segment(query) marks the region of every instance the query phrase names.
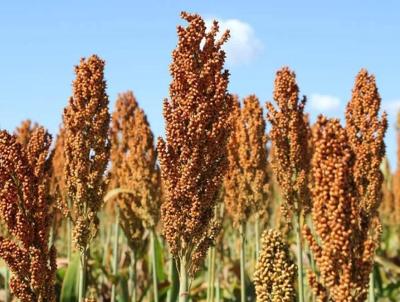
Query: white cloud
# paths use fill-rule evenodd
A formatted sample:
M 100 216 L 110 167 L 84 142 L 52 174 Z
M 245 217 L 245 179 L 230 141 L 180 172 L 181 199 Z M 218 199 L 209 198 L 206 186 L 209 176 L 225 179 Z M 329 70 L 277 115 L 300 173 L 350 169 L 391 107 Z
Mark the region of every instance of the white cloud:
M 233 65 L 237 65 L 250 62 L 258 55 L 263 48 L 262 43 L 256 35 L 254 29 L 247 23 L 237 19 L 225 19 L 211 18 L 206 20 L 207 28 L 210 28 L 214 19 L 218 20 L 219 24 L 220 31 L 219 36 L 223 33 L 228 29 L 230 30 L 230 38 L 223 47 L 226 52 L 227 56 L 227 62 Z
M 339 108 L 340 104 L 340 99 L 334 96 L 328 95 L 324 95 L 315 93 L 311 95 L 310 102 L 310 106 L 314 109 L 322 111 L 329 110 L 334 110 Z
M 387 101 L 383 101 L 382 104 L 382 109 L 388 113 L 389 114 L 397 114 L 398 111 L 400 111 L 400 99 L 395 99 L 393 100 Z

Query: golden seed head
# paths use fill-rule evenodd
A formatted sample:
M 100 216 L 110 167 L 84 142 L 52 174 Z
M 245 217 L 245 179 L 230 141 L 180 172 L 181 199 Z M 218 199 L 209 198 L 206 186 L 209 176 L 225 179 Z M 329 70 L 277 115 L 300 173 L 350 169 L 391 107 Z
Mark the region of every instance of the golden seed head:
M 304 230 L 304 235 L 308 242 L 319 270 L 319 280 L 314 272 L 309 272 L 309 280 L 314 292 L 318 297 L 320 301 L 327 301 L 325 297 L 330 297 L 336 301 L 365 301 L 368 290 L 368 283 L 373 261 L 373 257 L 376 246 L 376 238 L 372 236 L 365 230 L 360 201 L 353 173 L 354 159 L 357 155 L 353 151 L 346 131 L 337 119 L 328 119 L 320 115 L 313 129 L 313 137 L 314 149 L 312 161 L 312 177 L 311 190 L 313 203 L 312 210 L 312 219 L 315 235 L 307 226 Z M 379 221 L 374 220 L 374 228 L 378 228 Z
M 309 148 L 308 144 L 309 128 L 308 120 L 304 113 L 304 108 L 306 99 L 299 100 L 299 89 L 296 83 L 295 73 L 285 66 L 277 74 L 275 81 L 274 98 L 278 108 L 276 110 L 270 101 L 266 105 L 268 112 L 267 117 L 272 126 L 269 136 L 272 142 L 271 151 L 271 164 L 277 181 L 280 186 L 283 199 L 283 212 L 288 220 L 290 217 L 290 213 L 293 209 L 297 212 L 303 210 L 308 211 L 310 206 L 308 184 L 308 180 L 310 156 Z
M 104 61 L 95 55 L 85 59 L 81 59 L 80 64 L 75 67 L 76 78 L 73 83 L 73 95 L 64 111 L 63 119 L 65 130 L 65 141 L 64 148 L 65 164 L 64 168 L 67 197 L 71 203 L 70 216 L 74 224 L 74 241 L 80 250 L 86 249 L 90 241 L 94 236 L 97 230 L 97 213 L 102 204 L 105 189 L 104 174 L 109 158 L 110 145 L 108 135 L 110 116 L 108 110 L 108 97 L 106 93 L 106 83 L 104 79 Z
M 34 123 L 30 120 L 28 119 L 21 122 L 20 126 L 15 129 L 14 134 L 16 136 L 17 142 L 21 144 L 24 148 L 27 145 L 34 130 L 40 126 L 36 123 Z
M 356 77 L 351 99 L 347 105 L 346 114 L 346 130 L 350 145 L 355 155 L 356 155 L 353 170 L 354 180 L 361 199 L 361 209 L 365 218 L 370 221 L 377 213 L 382 197 L 381 186 L 382 188 L 383 176 L 380 167 L 383 158 L 385 154 L 385 147 L 384 138 L 387 127 L 387 117 L 385 112 L 380 120 L 379 117 L 379 112 L 381 100 L 374 76 L 369 74 L 366 70 L 362 69 Z
M 50 211 L 49 194 L 48 188 L 49 176 L 47 169 L 47 163 L 51 137 L 44 128 L 38 126 L 31 134 L 29 140 L 24 146 L 17 141 L 17 137 L 9 134 L 5 131 L 0 131 L 0 215 L 8 230 L 10 236 L 0 236 L 0 257 L 4 259 L 13 274 L 10 283 L 10 287 L 15 296 L 22 302 L 38 301 L 39 297 L 46 301 L 56 301 L 54 289 L 56 266 L 56 255 L 54 246 L 49 247 L 49 228 L 52 220 L 52 216 Z
M 227 164 L 226 155 L 226 144 L 230 131 L 229 116 L 231 108 L 231 97 L 227 91 L 229 71 L 223 69 L 225 54 L 221 47 L 230 35 L 226 32 L 217 42 L 218 23 L 214 22 L 210 31 L 206 33 L 206 26 L 204 21 L 199 15 L 182 12 L 181 17 L 190 23 L 187 27 L 178 26 L 178 44 L 172 55 L 173 61 L 170 67 L 172 82 L 170 86 L 170 100 L 164 100 L 164 116 L 166 124 L 166 140 L 160 138 L 158 142 L 158 149 L 162 174 L 163 185 L 166 193 L 162 208 L 162 218 L 164 234 L 174 256 L 186 257 L 189 261 L 193 253 L 202 259 L 205 255 L 205 251 L 197 255 L 195 249 L 207 251 L 208 246 L 203 239 L 209 229 L 217 193 L 220 187 Z
M 116 108 L 112 116 L 112 125 L 110 130 L 110 134 L 112 146 L 111 151 L 111 162 L 112 164 L 109 187 L 127 189 L 134 192 L 133 194 L 123 194 L 118 197 L 117 201 L 120 207 L 121 213 L 121 220 L 127 235 L 132 240 L 131 245 L 136 241 L 140 243 L 143 230 L 142 223 L 145 228 L 155 228 L 159 219 L 160 197 L 160 176 L 159 169 L 157 165 L 157 154 L 155 149 L 153 136 L 146 116 L 144 112 L 139 106 L 132 92 L 130 91 L 119 95 L 116 104 Z
M 248 219 L 251 213 L 265 214 L 268 186 L 267 163 L 267 138 L 265 132 L 265 124 L 262 109 L 256 96 L 252 95 L 244 99 L 244 106 L 241 110 L 239 100 L 235 96 L 231 117 L 233 128 L 227 145 L 228 151 L 228 168 L 224 180 L 224 186 L 225 194 L 224 199 L 227 210 L 233 220 L 235 225 L 239 225 Z

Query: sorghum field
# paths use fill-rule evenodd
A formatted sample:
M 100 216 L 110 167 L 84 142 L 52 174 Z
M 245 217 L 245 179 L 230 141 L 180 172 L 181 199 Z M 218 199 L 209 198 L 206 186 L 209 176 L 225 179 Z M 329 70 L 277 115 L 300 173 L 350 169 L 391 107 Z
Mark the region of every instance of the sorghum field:
M 169 301 L 194 301 L 323 302 L 400 301 L 399 221 L 400 217 L 400 168 L 393 175 L 385 154 L 385 136 L 388 126 L 387 115 L 381 109 L 381 99 L 374 75 L 362 68 L 355 76 L 352 92 L 341 121 L 320 115 L 312 124 L 307 109 L 307 99 L 301 95 L 295 71 L 288 67 L 277 69 L 272 100 L 265 101 L 252 94 L 242 99 L 229 89 L 230 73 L 225 65 L 226 55 L 222 47 L 230 38 L 229 32 L 220 32 L 217 20 L 208 29 L 201 15 L 183 12 L 184 25 L 177 26 L 177 43 L 171 57 L 169 96 L 162 105 L 166 134 L 158 139 L 154 136 L 146 115 L 132 91 L 120 92 L 114 108 L 110 108 L 104 72 L 107 64 L 100 54 L 78 59 L 70 99 L 66 102 L 58 134 L 52 136 L 41 124 L 25 119 L 15 131 L 0 130 L 0 216 L 1 300 L 27 302 L 80 301 Z

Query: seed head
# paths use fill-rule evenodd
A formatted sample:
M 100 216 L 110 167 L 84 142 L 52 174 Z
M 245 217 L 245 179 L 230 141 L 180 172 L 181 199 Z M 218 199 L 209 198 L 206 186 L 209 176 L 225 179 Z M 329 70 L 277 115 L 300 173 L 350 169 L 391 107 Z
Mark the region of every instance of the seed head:
M 324 117 L 320 116 L 313 130 L 314 151 L 312 161 L 312 195 L 313 201 L 312 218 L 316 239 L 312 235 L 310 229 L 305 228 L 304 235 L 309 243 L 320 272 L 319 281 L 314 273 L 309 272 L 309 280 L 314 292 L 318 297 L 320 301 L 327 301 L 325 297 L 330 297 L 335 301 L 365 301 L 375 246 L 375 239 L 367 234 L 361 225 L 360 205 L 357 192 L 352 173 L 354 157 L 345 129 L 341 127 L 340 122 L 336 119 L 329 120 Z
M 267 118 L 273 126 L 269 134 L 272 144 L 271 149 L 272 167 L 278 183 L 281 187 L 281 191 L 284 202 L 282 211 L 288 220 L 290 217 L 290 212 L 293 210 L 300 213 L 302 209 L 308 211 L 309 207 L 308 173 L 309 171 L 309 154 L 308 139 L 309 127 L 304 111 L 306 99 L 299 100 L 299 89 L 296 83 L 295 73 L 285 67 L 278 71 L 275 81 L 274 99 L 278 107 L 278 111 L 269 101 L 266 105 L 268 110 Z
M 142 223 L 145 228 L 154 228 L 159 220 L 160 196 L 160 176 L 159 169 L 157 165 L 157 157 L 152 133 L 144 111 L 140 108 L 131 90 L 119 96 L 116 103 L 116 109 L 112 116 L 112 125 L 110 130 L 110 134 L 112 146 L 111 153 L 111 161 L 112 163 L 110 187 L 127 189 L 134 193 L 120 195 L 117 201 L 121 210 L 121 223 L 127 235 L 132 236 L 132 245 L 134 240 L 139 243 L 142 239 L 143 230 Z
M 49 247 L 49 227 L 52 219 L 49 209 L 50 205 L 48 199 L 49 195 L 48 188 L 49 175 L 46 167 L 46 163 L 51 142 L 51 136 L 41 127 L 37 127 L 32 133 L 27 145 L 23 146 L 17 142 L 16 136 L 11 135 L 4 131 L 0 131 L 0 212 L 1 218 L 7 227 L 10 236 L 6 237 L 0 236 L 0 257 L 4 259 L 12 272 L 10 287 L 14 294 L 21 302 L 42 301 L 56 301 L 54 289 L 56 266 L 56 252 L 54 246 Z
M 28 144 L 29 141 L 34 130 L 40 126 L 36 123 L 34 123 L 30 120 L 28 119 L 21 122 L 20 126 L 15 129 L 14 133 L 18 142 L 24 147 Z
M 381 187 L 382 189 L 383 176 L 380 170 L 380 166 L 385 153 L 385 149 L 384 138 L 387 127 L 387 117 L 385 112 L 380 120 L 379 117 L 379 112 L 381 100 L 375 81 L 375 77 L 363 69 L 359 73 L 356 78 L 353 90 L 352 97 L 347 106 L 346 113 L 346 130 L 350 145 L 355 155 L 356 155 L 353 170 L 354 179 L 360 199 L 362 214 L 368 227 L 373 217 L 377 215 L 377 210 L 380 204 L 382 197 Z
M 287 244 L 282 238 L 281 234 L 277 231 L 271 229 L 264 232 L 261 239 L 261 249 L 256 266 L 253 282 L 254 281 L 257 298 L 257 302 L 291 302 L 295 301 L 295 293 L 296 293 L 294 285 L 296 277 L 296 267 L 291 258 Z
M 108 97 L 106 93 L 106 83 L 104 79 L 104 61 L 94 55 L 86 59 L 81 59 L 80 64 L 75 67 L 76 78 L 73 83 L 73 95 L 64 111 L 65 143 L 64 147 L 65 165 L 64 169 L 67 197 L 70 201 L 71 207 L 69 214 L 74 224 L 73 237 L 76 246 L 81 250 L 87 249 L 89 243 L 96 233 L 98 222 L 97 213 L 102 204 L 105 187 L 104 174 L 109 158 L 109 151 L 110 147 L 108 136 L 110 117 L 108 110 Z
M 264 214 L 267 207 L 265 205 L 268 186 L 267 163 L 267 150 L 266 146 L 267 140 L 265 132 L 265 124 L 262 109 L 256 96 L 252 95 L 244 99 L 244 106 L 241 110 L 239 101 L 235 97 L 231 116 L 233 128 L 228 143 L 228 169 L 224 179 L 225 199 L 226 208 L 228 212 L 233 219 L 235 224 L 239 225 L 247 220 L 251 213 Z
M 178 26 L 178 46 L 173 52 L 173 61 L 170 67 L 172 82 L 170 86 L 170 100 L 164 100 L 164 116 L 166 124 L 166 141 L 160 138 L 158 142 L 158 149 L 166 199 L 162 207 L 162 219 L 165 236 L 174 257 L 186 257 L 189 262 L 191 257 L 195 253 L 197 258 L 204 258 L 210 241 L 204 239 L 210 228 L 217 193 L 219 189 L 227 166 L 226 153 L 226 144 L 230 130 L 229 117 L 231 106 L 231 97 L 227 91 L 229 71 L 223 69 L 225 54 L 221 47 L 230 34 L 226 31 L 217 42 L 218 23 L 214 21 L 211 30 L 207 33 L 204 20 L 199 15 L 182 12 L 181 17 L 190 23 L 187 27 Z

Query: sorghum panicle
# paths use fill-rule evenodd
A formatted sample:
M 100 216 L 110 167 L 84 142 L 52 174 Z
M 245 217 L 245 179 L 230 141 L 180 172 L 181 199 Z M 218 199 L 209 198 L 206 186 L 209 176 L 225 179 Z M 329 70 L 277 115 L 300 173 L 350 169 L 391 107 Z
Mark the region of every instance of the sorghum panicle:
M 395 217 L 396 221 L 400 221 L 400 110 L 397 115 L 397 128 L 396 126 L 397 134 L 397 165 L 395 173 L 393 179 L 394 205 L 395 211 Z
M 387 117 L 385 112 L 380 120 L 379 117 L 379 112 L 381 100 L 376 84 L 375 77 L 363 69 L 359 73 L 356 78 L 352 94 L 352 97 L 347 106 L 346 113 L 346 130 L 350 145 L 355 155 L 355 160 L 353 170 L 354 179 L 360 199 L 362 213 L 366 228 L 369 228 L 370 221 L 376 216 L 382 197 L 382 193 L 381 189 L 383 180 L 383 176 L 380 170 L 380 166 L 385 153 L 385 147 L 384 138 L 387 127 Z
M 10 287 L 12 291 L 22 302 L 43 301 L 55 301 L 56 250 L 53 246 L 49 247 L 49 229 L 52 218 L 49 209 L 49 174 L 46 166 L 52 137 L 41 127 L 37 127 L 31 134 L 29 140 L 25 146 L 17 142 L 17 138 L 4 131 L 0 131 L 0 215 L 8 229 L 10 237 L 0 237 L 0 257 L 4 259 L 12 273 Z
M 137 236 L 142 234 L 143 228 L 139 227 L 142 223 L 145 228 L 154 228 L 159 220 L 160 196 L 160 176 L 159 169 L 157 165 L 157 154 L 155 149 L 153 136 L 146 116 L 144 112 L 139 106 L 132 92 L 130 91 L 120 95 L 119 96 L 116 103 L 116 108 L 112 116 L 112 125 L 110 130 L 110 134 L 112 144 L 111 155 L 112 166 L 111 173 L 111 181 L 112 187 L 131 190 L 132 194 L 123 194 L 117 199 L 121 209 L 121 221 L 124 231 L 134 238 L 141 240 Z
M 64 152 L 65 136 L 65 132 L 64 128 L 60 128 L 59 133 L 56 138 L 54 146 L 51 156 L 51 165 L 52 173 L 50 181 L 50 191 L 52 195 L 56 197 L 58 205 L 61 209 L 65 209 L 67 206 L 65 203 L 65 178 L 64 169 L 65 161 Z
M 397 208 L 395 202 L 394 188 L 393 187 L 396 176 L 393 177 L 389 163 L 389 162 L 386 156 L 381 164 L 381 168 L 383 175 L 384 179 L 382 185 L 382 203 L 380 207 L 380 213 L 385 225 L 392 226 L 396 226 L 398 221 L 396 214 Z
M 235 97 L 231 118 L 233 126 L 231 134 L 228 143 L 228 169 L 224 179 L 225 198 L 226 208 L 237 226 L 249 218 L 250 213 L 265 214 L 267 208 L 266 203 L 266 197 L 268 190 L 267 159 L 267 138 L 265 132 L 265 123 L 262 109 L 256 96 L 252 95 L 244 99 L 244 104 L 242 109 L 239 102 Z
M 330 119 L 320 116 L 313 130 L 314 151 L 312 161 L 312 183 L 311 188 L 313 204 L 312 209 L 312 220 L 316 238 L 313 237 L 309 228 L 304 228 L 304 235 L 308 241 L 320 273 L 319 278 L 314 272 L 309 272 L 309 281 L 319 301 L 328 301 L 328 296 L 334 301 L 365 301 L 368 289 L 368 284 L 375 247 L 375 242 L 374 238 L 365 233 L 361 225 L 360 208 L 358 196 L 352 173 L 354 157 L 346 131 L 341 126 L 337 119 Z
M 251 191 L 247 184 L 243 167 L 241 165 L 239 147 L 242 142 L 239 140 L 242 138 L 239 134 L 241 123 L 241 112 L 240 103 L 237 97 L 235 95 L 231 112 L 232 126 L 232 131 L 227 144 L 228 156 L 227 154 L 228 162 L 228 168 L 223 181 L 224 187 L 224 201 L 227 212 L 232 219 L 235 227 L 238 227 L 247 220 L 251 212 L 251 205 L 248 197 L 251 196 Z
M 216 196 L 219 189 L 227 166 L 226 153 L 226 143 L 230 132 L 229 116 L 232 104 L 231 97 L 227 91 L 229 72 L 223 69 L 225 54 L 221 47 L 230 35 L 226 31 L 217 42 L 218 24 L 215 20 L 210 31 L 206 33 L 206 24 L 198 14 L 189 14 L 184 12 L 180 16 L 190 23 L 186 28 L 178 26 L 178 46 L 173 52 L 173 61 L 170 67 L 172 82 L 170 86 L 170 95 L 171 99 L 164 102 L 164 116 L 166 124 L 166 141 L 160 138 L 158 142 L 158 149 L 166 197 L 162 207 L 162 219 L 165 237 L 174 256 L 185 257 L 189 262 L 194 254 L 197 262 L 204 257 L 209 246 L 210 241 L 207 235 L 209 230 L 215 230 L 210 225 L 216 201 Z
M 108 97 L 106 93 L 106 83 L 104 79 L 104 61 L 95 55 L 85 59 L 81 59 L 80 64 L 75 67 L 76 78 L 73 83 L 73 95 L 64 111 L 63 119 L 65 130 L 65 141 L 64 148 L 65 164 L 64 168 L 67 196 L 72 206 L 69 213 L 74 225 L 73 238 L 76 245 L 81 251 L 87 249 L 89 243 L 96 233 L 98 222 L 97 213 L 103 202 L 103 196 L 105 189 L 104 174 L 109 158 L 110 145 L 108 135 L 110 116 L 108 110 Z
M 36 123 L 34 123 L 30 120 L 28 119 L 21 122 L 20 126 L 15 129 L 14 134 L 16 136 L 17 142 L 18 142 L 24 147 L 27 145 L 34 130 L 40 126 Z
M 271 229 L 264 231 L 261 240 L 261 249 L 256 266 L 253 280 L 255 287 L 257 298 L 257 302 L 294 302 L 296 295 L 295 287 L 296 273 L 296 266 L 290 257 L 289 248 L 287 244 L 283 239 L 279 231 Z
M 274 99 L 278 107 L 276 110 L 270 101 L 266 105 L 268 112 L 267 117 L 272 125 L 272 128 L 269 135 L 272 143 L 271 150 L 272 166 L 275 176 L 280 187 L 284 202 L 283 207 L 283 212 L 286 218 L 290 219 L 290 213 L 294 210 L 299 213 L 304 209 L 308 212 L 309 206 L 308 174 L 310 158 L 308 142 L 309 125 L 307 123 L 307 119 L 304 113 L 304 108 L 306 101 L 305 97 L 299 101 L 299 89 L 296 83 L 295 73 L 285 66 L 277 72 L 275 81 Z

